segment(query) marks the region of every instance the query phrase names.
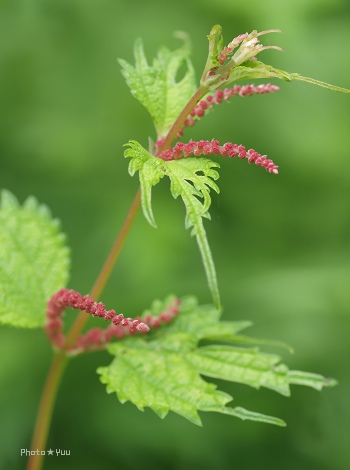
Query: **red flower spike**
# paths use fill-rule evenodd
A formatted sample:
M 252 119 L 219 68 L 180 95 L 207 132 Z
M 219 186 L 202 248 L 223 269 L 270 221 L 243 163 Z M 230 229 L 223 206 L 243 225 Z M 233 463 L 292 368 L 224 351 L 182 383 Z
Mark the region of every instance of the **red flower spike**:
M 126 336 L 132 335 L 136 333 L 136 331 L 145 332 L 150 326 L 153 330 L 159 328 L 162 324 L 166 324 L 170 322 L 173 318 L 179 314 L 179 307 L 181 303 L 179 299 L 175 299 L 165 310 L 158 315 L 154 316 L 147 314 L 144 318 L 138 317 L 133 322 L 139 321 L 138 325 L 136 325 L 136 328 L 132 328 L 132 324 L 129 324 L 129 328 L 122 327 L 119 323 L 118 325 L 112 323 L 104 332 L 105 334 L 105 342 L 108 343 L 112 338 L 116 338 L 120 339 Z
M 250 84 L 241 86 L 237 85 L 231 88 L 227 88 L 223 90 L 218 90 L 214 93 L 208 95 L 195 106 L 184 122 L 184 127 L 178 131 L 178 137 L 182 137 L 184 128 L 194 126 L 196 122 L 208 113 L 210 109 L 212 109 L 214 104 L 217 105 L 223 102 L 223 100 L 227 101 L 232 97 L 238 96 L 242 97 L 249 96 L 256 94 L 260 95 L 277 91 L 281 88 L 277 86 L 268 83 L 266 84 L 261 84 L 257 86 Z M 158 149 L 164 141 L 164 139 L 159 139 L 156 144 Z
M 242 159 L 246 159 L 247 157 L 249 163 L 254 163 L 258 166 L 261 166 L 271 173 L 278 174 L 278 166 L 275 165 L 272 160 L 268 159 L 265 155 L 261 156 L 259 153 L 252 149 L 246 150 L 246 148 L 242 145 L 233 144 L 228 142 L 221 146 L 219 141 L 213 139 L 211 142 L 202 140 L 197 142 L 191 141 L 187 144 L 179 142 L 173 147 L 158 155 L 158 158 L 165 160 L 172 160 L 182 158 L 186 158 L 190 156 L 198 156 L 216 154 L 220 154 L 225 157 L 229 156 L 229 157 L 233 158 L 237 156 Z
M 248 33 L 245 33 L 233 39 L 222 51 L 218 56 L 218 62 L 222 65 L 223 65 L 225 61 L 229 58 L 233 51 L 242 41 L 248 37 Z
M 63 323 L 62 318 L 64 310 L 68 307 L 84 311 L 98 317 L 103 318 L 107 321 L 111 319 L 114 324 L 116 322 L 122 328 L 131 332 L 139 331 L 145 333 L 149 331 L 149 326 L 144 323 L 139 319 L 125 318 L 122 314 L 116 315 L 115 310 L 106 311 L 105 307 L 103 303 L 96 303 L 90 296 L 83 296 L 74 290 L 62 289 L 52 296 L 47 305 L 47 318 L 45 330 L 51 342 L 55 347 L 60 349 L 64 347 L 65 338 L 63 332 Z M 103 347 L 107 337 L 106 332 L 98 328 L 94 328 L 77 340 L 76 344 L 69 348 L 71 352 L 94 349 Z

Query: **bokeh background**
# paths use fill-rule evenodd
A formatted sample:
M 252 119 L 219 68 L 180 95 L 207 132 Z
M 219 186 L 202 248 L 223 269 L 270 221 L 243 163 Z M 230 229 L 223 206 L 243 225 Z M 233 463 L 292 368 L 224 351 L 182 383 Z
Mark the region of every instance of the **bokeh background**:
M 141 414 L 132 404 L 121 405 L 115 396 L 107 395 L 94 370 L 111 361 L 104 351 L 74 359 L 67 368 L 57 400 L 48 447 L 71 451 L 71 457 L 46 457 L 45 469 L 153 469 L 186 470 L 233 469 L 340 470 L 349 468 L 349 254 L 349 97 L 298 82 L 280 83 L 281 93 L 234 100 L 217 108 L 185 136 L 241 143 L 271 157 L 281 168 L 277 177 L 245 162 L 221 160 L 220 196 L 213 195 L 212 218 L 206 225 L 218 273 L 226 320 L 252 319 L 251 335 L 282 340 L 295 347 L 296 355 L 283 357 L 291 367 L 337 377 L 340 386 L 321 393 L 293 386 L 291 399 L 233 384 L 217 383 L 235 398 L 235 404 L 286 419 L 288 428 L 242 422 L 226 416 L 202 413 L 204 428 L 198 428 L 171 412 L 163 422 L 150 409 Z M 155 137 L 152 123 L 143 107 L 131 96 L 120 73 L 116 57 L 132 61 L 132 42 L 141 35 L 150 60 L 161 43 L 173 49 L 180 44 L 171 34 L 178 29 L 190 32 L 193 44 L 193 61 L 199 78 L 207 55 L 207 36 L 213 24 L 221 23 L 227 42 L 242 32 L 280 27 L 284 34 L 263 37 L 264 44 L 279 44 L 286 52 L 266 51 L 260 59 L 276 67 L 349 88 L 350 84 L 348 49 L 350 44 L 349 3 L 345 0 L 236 0 L 179 0 L 175 2 L 123 0 L 1 0 L 0 5 L 0 187 L 10 189 L 22 202 L 30 194 L 50 207 L 54 216 L 60 219 L 73 254 L 70 287 L 88 293 L 137 190 L 138 180 L 129 178 L 122 145 L 132 138 L 147 146 L 148 136 Z M 154 190 L 154 211 L 159 229 L 152 229 L 140 213 L 102 298 L 106 305 L 133 316 L 169 293 L 197 295 L 201 303 L 211 302 L 195 240 L 184 229 L 184 208 L 171 198 L 166 180 Z M 52 354 L 43 332 L 0 328 L 0 468 L 18 470 L 26 466 L 19 449 L 29 447 L 41 389 Z

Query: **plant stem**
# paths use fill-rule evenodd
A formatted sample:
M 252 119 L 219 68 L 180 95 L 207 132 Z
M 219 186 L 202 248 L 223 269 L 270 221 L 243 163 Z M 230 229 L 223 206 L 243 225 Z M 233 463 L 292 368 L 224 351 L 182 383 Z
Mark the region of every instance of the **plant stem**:
M 45 448 L 51 419 L 52 415 L 54 402 L 56 397 L 60 381 L 67 359 L 67 358 L 63 350 L 56 353 L 53 359 L 48 373 L 43 391 L 40 405 L 31 446 L 32 451 L 38 451 L 39 455 Z M 29 456 L 27 470 L 40 470 L 43 462 L 44 456 L 42 455 Z
M 85 312 L 81 312 L 72 326 L 67 335 L 64 347 L 61 351 L 57 352 L 50 367 L 42 395 L 31 447 L 31 451 L 41 451 L 45 450 L 51 418 L 55 400 L 63 371 L 68 359 L 66 353 L 67 349 L 75 343 L 90 316 Z M 141 194 L 139 189 L 130 208 L 122 227 L 101 270 L 89 295 L 97 301 L 107 282 L 113 268 L 117 260 L 131 227 L 140 207 Z M 185 107 L 169 131 L 162 145 L 158 150 L 158 154 L 168 149 L 180 130 L 183 126 L 185 120 L 195 106 L 208 91 L 206 87 L 201 86 L 194 94 Z M 33 455 L 29 457 L 27 470 L 41 470 L 44 456 L 38 455 Z
M 139 189 L 125 219 L 122 227 L 99 274 L 97 279 L 91 290 L 90 295 L 94 300 L 98 300 L 98 299 L 106 284 L 119 255 L 131 227 L 140 207 L 140 189 Z M 80 333 L 90 316 L 90 315 L 85 312 L 81 312 L 67 335 L 64 348 L 66 350 L 75 343 L 78 338 Z
M 86 312 L 81 312 L 69 332 L 67 336 L 64 349 L 56 353 L 51 364 L 43 391 L 39 408 L 31 446 L 31 450 L 40 452 L 45 450 L 46 443 L 55 400 L 63 371 L 68 359 L 65 350 L 76 341 L 89 316 Z M 139 189 L 130 208 L 122 227 L 103 266 L 90 294 L 95 300 L 99 297 L 105 285 L 116 262 L 140 206 L 140 189 Z M 44 456 L 40 455 L 31 455 L 28 461 L 27 470 L 41 470 Z
M 157 155 L 164 151 L 168 149 L 173 141 L 176 137 L 179 131 L 183 126 L 186 119 L 195 106 L 208 91 L 208 87 L 200 86 L 191 98 L 187 104 L 178 117 L 166 136 L 162 145 L 158 148 Z

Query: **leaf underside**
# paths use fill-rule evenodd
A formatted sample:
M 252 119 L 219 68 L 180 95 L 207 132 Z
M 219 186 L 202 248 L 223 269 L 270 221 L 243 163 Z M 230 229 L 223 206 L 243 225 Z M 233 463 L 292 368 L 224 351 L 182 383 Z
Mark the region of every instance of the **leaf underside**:
M 197 411 L 213 411 L 249 420 L 264 422 L 281 426 L 286 426 L 281 419 L 250 411 L 240 407 L 231 408 L 226 406 L 233 398 L 228 394 L 217 389 L 215 384 L 207 382 L 202 376 L 245 384 L 258 389 L 263 386 L 286 396 L 290 395 L 290 384 L 302 384 L 319 390 L 325 386 L 333 386 L 334 382 L 319 375 L 296 371 L 290 371 L 286 365 L 280 363 L 280 356 L 264 353 L 255 348 L 244 348 L 223 344 L 214 344 L 199 346 L 199 342 L 214 337 L 219 341 L 225 342 L 231 337 L 232 341 L 239 331 L 249 326 L 250 322 L 220 322 L 220 312 L 212 306 L 199 306 L 193 297 L 182 299 L 179 316 L 161 331 L 153 331 L 147 337 L 127 339 L 110 345 L 107 349 L 114 358 L 110 366 L 98 368 L 101 382 L 107 385 L 107 393 L 116 393 L 122 404 L 129 400 L 141 410 L 148 406 L 163 419 L 170 410 L 177 413 L 197 425 L 202 425 Z M 171 304 L 174 298 L 170 297 L 163 302 L 157 301 L 151 310 L 152 314 L 157 314 Z
M 65 245 L 65 236 L 59 232 L 59 224 L 57 220 L 53 220 L 47 207 L 39 204 L 33 197 L 29 197 L 21 207 L 13 195 L 7 191 L 2 191 L 1 195 L 0 216 L 0 323 L 20 327 L 33 328 L 43 326 L 45 321 L 46 302 L 51 296 L 55 292 L 67 283 L 69 268 L 69 252 Z
M 175 199 L 180 196 L 182 199 L 186 209 L 185 228 L 192 228 L 191 234 L 195 236 L 200 250 L 208 282 L 216 307 L 220 308 L 220 299 L 215 268 L 203 223 L 203 218 L 210 218 L 209 211 L 211 201 L 210 188 L 218 193 L 219 189 L 215 182 L 220 177 L 215 168 L 219 168 L 219 164 L 207 158 L 198 158 L 194 157 L 183 159 L 167 161 L 154 157 L 148 152 L 136 141 L 131 141 L 127 144 L 129 148 L 125 151 L 125 157 L 131 158 L 129 166 L 129 173 L 133 176 L 138 170 L 141 189 L 141 201 L 143 212 L 147 220 L 152 226 L 156 227 L 151 205 L 152 188 L 165 176 L 169 176 L 171 193 Z

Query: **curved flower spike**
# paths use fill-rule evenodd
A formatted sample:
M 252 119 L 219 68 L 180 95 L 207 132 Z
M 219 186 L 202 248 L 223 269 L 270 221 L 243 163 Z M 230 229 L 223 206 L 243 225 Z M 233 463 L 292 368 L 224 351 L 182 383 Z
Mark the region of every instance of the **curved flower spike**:
M 62 317 L 64 310 L 68 307 L 86 312 L 94 316 L 100 317 L 107 321 L 112 321 L 112 324 L 116 326 L 128 327 L 132 333 L 135 329 L 142 333 L 147 333 L 150 329 L 148 325 L 138 319 L 125 318 L 123 314 L 116 314 L 116 310 L 106 310 L 104 304 L 95 302 L 91 297 L 87 295 L 83 296 L 76 291 L 63 288 L 51 297 L 47 306 L 47 320 L 45 330 L 52 344 L 58 348 L 63 348 L 65 339 L 63 332 L 63 324 Z M 77 344 L 72 346 L 71 350 L 82 349 L 83 343 L 85 347 L 90 343 L 97 344 L 103 340 L 103 330 L 99 329 L 94 329 L 85 335 L 85 340 L 78 339 Z
M 214 154 L 220 154 L 225 157 L 229 157 L 233 158 L 237 156 L 242 159 L 247 159 L 249 163 L 254 163 L 258 166 L 261 166 L 271 173 L 278 174 L 278 166 L 276 166 L 272 160 L 267 159 L 266 155 L 261 155 L 253 149 L 246 150 L 246 149 L 243 145 L 233 144 L 228 142 L 221 146 L 218 140 L 214 140 L 210 141 L 201 140 L 197 142 L 191 141 L 187 144 L 179 142 L 173 147 L 159 154 L 158 157 L 166 161 L 190 157 L 191 156 L 206 156 Z

